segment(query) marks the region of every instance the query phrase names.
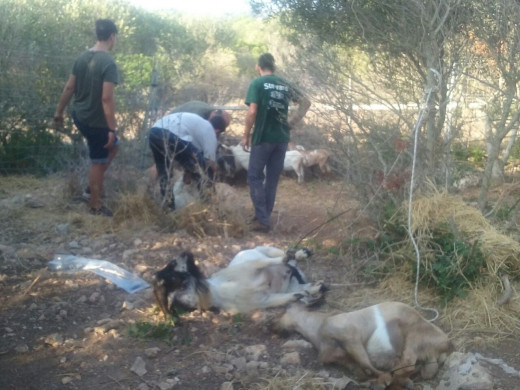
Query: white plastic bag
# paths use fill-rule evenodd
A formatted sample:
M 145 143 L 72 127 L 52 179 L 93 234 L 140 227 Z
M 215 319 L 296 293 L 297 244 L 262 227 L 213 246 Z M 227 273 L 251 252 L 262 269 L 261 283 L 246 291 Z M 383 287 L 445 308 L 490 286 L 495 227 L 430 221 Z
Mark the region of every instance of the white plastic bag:
M 56 255 L 54 259 L 48 263 L 48 268 L 52 271 L 75 272 L 83 270 L 88 270 L 93 272 L 98 275 L 107 279 L 129 293 L 134 293 L 142 289 L 150 287 L 148 283 L 142 279 L 128 271 L 110 262 L 103 260 L 90 259 L 73 255 Z

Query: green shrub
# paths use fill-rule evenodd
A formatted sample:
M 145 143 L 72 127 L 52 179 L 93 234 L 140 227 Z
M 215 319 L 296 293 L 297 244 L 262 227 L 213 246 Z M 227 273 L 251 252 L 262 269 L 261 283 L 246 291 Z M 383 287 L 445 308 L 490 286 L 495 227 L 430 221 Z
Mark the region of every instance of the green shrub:
M 486 150 L 480 145 L 472 144 L 474 145 L 468 145 L 461 143 L 453 143 L 451 146 L 451 151 L 455 161 L 462 162 L 470 162 L 478 166 L 483 166 L 485 159 Z
M 449 230 L 440 229 L 433 232 L 427 245 L 428 249 L 434 253 L 434 260 L 430 261 L 423 260 L 421 264 L 421 274 L 423 279 L 428 285 L 433 286 L 440 294 L 445 304 L 455 297 L 463 297 L 467 295 L 467 291 L 482 273 L 482 268 L 485 267 L 485 256 L 478 241 L 470 243 L 463 237 L 457 237 Z M 413 276 L 415 276 L 416 266 L 415 268 Z
M 62 170 L 66 166 L 72 155 L 72 146 L 64 143 L 58 135 L 50 133 L 41 129 L 40 131 L 17 131 L 13 132 L 6 138 L 6 142 L 0 146 L 0 174 L 29 174 L 44 175 Z

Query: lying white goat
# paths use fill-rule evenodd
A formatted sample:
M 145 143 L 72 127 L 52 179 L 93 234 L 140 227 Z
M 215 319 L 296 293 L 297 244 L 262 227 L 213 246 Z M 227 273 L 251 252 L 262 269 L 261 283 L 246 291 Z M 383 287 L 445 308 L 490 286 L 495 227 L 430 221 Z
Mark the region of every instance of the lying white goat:
M 423 379 L 430 379 L 437 373 L 439 365 L 454 348 L 447 336 L 441 329 L 427 321 L 413 308 L 405 304 L 397 302 L 386 302 L 353 312 L 333 315 L 308 311 L 304 306 L 297 304 L 291 305 L 279 320 L 276 326 L 283 330 L 295 330 L 312 343 L 318 351 L 320 361 L 324 363 L 337 363 L 353 369 L 360 368 L 368 375 L 376 378 L 372 383 L 372 389 L 383 389 L 391 385 L 414 389 L 410 376 L 419 373 Z
M 201 195 L 194 180 L 189 184 L 184 183 L 181 176 L 175 183 L 172 190 L 175 202 L 175 209 L 179 210 L 190 204 L 194 203 L 201 200 Z M 213 191 L 215 198 L 221 205 L 226 204 L 230 209 L 236 205 L 230 204 L 238 199 L 238 195 L 234 188 L 226 183 L 218 182 L 214 184 L 212 189 L 207 189 L 207 191 Z
M 325 289 L 323 282 L 307 283 L 304 276 L 294 263 L 294 259 L 287 256 L 280 257 L 276 260 L 264 254 L 256 259 L 249 255 L 236 254 L 242 261 L 237 259 L 235 263 L 213 274 L 209 279 L 205 279 L 195 264 L 192 253 L 185 252 L 177 258 L 171 261 L 166 267 L 155 274 L 154 283 L 154 293 L 158 304 L 166 315 L 175 313 L 175 308 L 180 307 L 186 309 L 219 309 L 231 313 L 245 313 L 260 309 L 282 306 L 292 302 L 300 301 L 308 304 L 312 304 L 321 298 Z M 171 305 L 167 302 L 171 294 Z

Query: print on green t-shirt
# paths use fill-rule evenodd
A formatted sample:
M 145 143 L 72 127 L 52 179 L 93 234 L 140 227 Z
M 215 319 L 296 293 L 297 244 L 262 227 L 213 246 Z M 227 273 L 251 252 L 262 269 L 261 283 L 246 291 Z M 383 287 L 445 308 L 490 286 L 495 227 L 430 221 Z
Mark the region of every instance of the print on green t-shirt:
M 258 104 L 258 108 L 253 131 L 252 141 L 252 145 L 256 145 L 262 142 L 275 143 L 289 142 L 290 138 L 288 122 L 287 118 L 288 114 L 289 101 L 294 100 L 292 91 L 287 82 L 283 79 L 275 75 L 266 75 L 257 78 L 252 81 L 249 87 L 245 103 L 247 104 L 254 103 Z

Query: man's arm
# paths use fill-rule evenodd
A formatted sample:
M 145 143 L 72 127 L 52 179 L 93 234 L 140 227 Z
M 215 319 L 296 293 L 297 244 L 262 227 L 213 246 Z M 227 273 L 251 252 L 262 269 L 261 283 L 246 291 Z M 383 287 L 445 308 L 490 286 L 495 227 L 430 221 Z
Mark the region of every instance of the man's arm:
M 59 100 L 58 105 L 53 118 L 54 124 L 56 128 L 61 129 L 63 126 L 64 117 L 63 119 L 64 110 L 70 101 L 74 93 L 75 83 L 76 77 L 72 74 L 71 74 L 63 90 Z
M 244 133 L 241 143 L 244 151 L 249 151 L 251 144 L 250 136 L 251 134 L 251 130 L 255 122 L 258 108 L 258 103 L 250 103 L 248 112 L 246 116 Z
M 114 94 L 115 84 L 112 82 L 103 82 L 102 103 L 103 109 L 108 127 L 109 129 L 115 131 L 113 132 L 109 132 L 108 137 L 108 143 L 103 147 L 107 148 L 111 148 L 114 144 L 115 140 L 115 132 L 117 129 L 117 125 L 115 117 L 115 103 Z

